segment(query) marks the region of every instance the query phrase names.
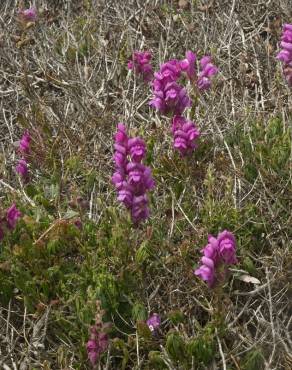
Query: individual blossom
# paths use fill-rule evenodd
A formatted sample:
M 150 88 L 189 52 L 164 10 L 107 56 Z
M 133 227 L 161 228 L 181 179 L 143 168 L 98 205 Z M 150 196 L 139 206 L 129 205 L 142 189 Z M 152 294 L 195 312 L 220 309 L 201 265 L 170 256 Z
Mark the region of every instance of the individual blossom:
M 29 133 L 30 132 L 25 132 L 22 137 L 19 143 L 19 151 L 24 154 L 28 154 L 30 150 L 30 147 L 31 137 Z
M 277 55 L 276 58 L 282 62 L 283 68 L 283 73 L 286 80 L 289 86 L 292 86 L 292 24 L 284 24 L 283 26 L 283 30 L 280 45 L 282 49 Z
M 195 275 L 199 277 L 208 284 L 210 288 L 214 287 L 216 283 L 223 282 L 227 272 L 228 272 L 228 266 L 238 263 L 236 256 L 236 243 L 234 235 L 230 231 L 225 230 L 218 234 L 217 238 L 211 235 L 208 236 L 208 242 L 207 246 L 202 249 L 203 256 L 201 259 L 201 264 L 194 272 Z
M 160 316 L 156 313 L 155 313 L 147 319 L 146 323 L 149 328 L 151 332 L 155 332 L 160 326 L 161 324 L 161 320 Z
M 225 263 L 229 265 L 235 264 L 237 263 L 236 252 L 236 243 L 234 235 L 230 232 L 226 230 L 220 233 L 219 233 L 217 238 L 218 244 L 218 249 L 219 255 L 224 262 Z
M 178 150 L 183 156 L 192 153 L 195 148 L 196 148 L 197 144 L 196 142 L 200 134 L 198 130 L 193 122 L 186 119 L 185 117 L 176 115 L 172 120 L 172 132 L 174 140 L 173 147 Z
M 115 135 L 115 140 L 114 149 L 115 147 L 114 159 L 116 166 L 120 169 L 124 167 L 127 163 L 128 145 L 128 137 L 127 135 L 125 126 L 121 123 L 119 123 L 118 126 L 118 130 L 116 134 Z
M 14 229 L 16 225 L 17 221 L 21 216 L 21 212 L 17 209 L 15 204 L 14 204 L 7 210 L 6 215 L 6 217 L 7 225 L 9 229 Z
M 22 177 L 24 181 L 27 181 L 28 179 L 28 167 L 27 163 L 25 159 L 20 159 L 15 169 L 18 174 Z
M 194 274 L 201 278 L 204 281 L 206 281 L 209 287 L 213 287 L 215 279 L 215 267 L 214 262 L 212 259 L 205 257 L 203 257 L 201 261 L 203 263 L 202 264 L 199 268 L 195 270 Z
M 37 18 L 37 11 L 35 7 L 33 6 L 27 9 L 20 9 L 18 12 L 18 14 L 21 20 L 25 22 L 35 22 Z
M 211 86 L 211 77 L 217 74 L 218 73 L 218 69 L 211 61 L 211 57 L 209 56 L 205 56 L 200 60 L 200 64 L 201 70 L 198 76 L 197 85 L 199 90 L 206 90 L 210 88 Z
M 145 143 L 141 138 L 137 137 L 136 137 L 128 140 L 128 146 L 129 154 L 131 158 L 132 161 L 139 162 L 145 157 L 146 149 Z
M 137 224 L 141 222 L 142 221 L 144 221 L 149 217 L 150 213 L 148 205 L 148 199 L 146 194 L 140 194 L 142 195 L 134 196 L 133 198 L 131 210 L 131 216 L 134 223 Z
M 152 57 L 151 53 L 148 51 L 145 52 L 135 51 L 132 56 L 132 61 L 131 59 L 128 63 L 128 67 L 129 69 L 134 71 L 138 74 L 142 76 L 142 77 L 145 82 L 149 82 L 152 80 L 153 76 L 153 70 L 150 62 Z

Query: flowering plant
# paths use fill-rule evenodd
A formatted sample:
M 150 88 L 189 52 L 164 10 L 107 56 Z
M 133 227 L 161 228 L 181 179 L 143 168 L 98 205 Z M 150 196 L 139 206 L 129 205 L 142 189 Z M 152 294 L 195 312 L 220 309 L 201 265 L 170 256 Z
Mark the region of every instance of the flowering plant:
M 200 251 L 204 254 L 201 260 L 201 266 L 194 271 L 194 274 L 201 278 L 202 280 L 206 281 L 210 288 L 214 287 L 218 282 L 223 282 L 228 271 L 228 266 L 232 265 L 237 263 L 236 252 L 236 243 L 234 235 L 230 231 L 225 230 L 218 234 L 217 238 L 211 235 L 208 236 L 208 244 Z
M 134 223 L 136 224 L 148 218 L 149 214 L 147 191 L 153 189 L 155 184 L 151 173 L 151 169 L 143 164 L 142 161 L 146 153 L 146 146 L 144 141 L 140 137 L 130 138 L 128 137 L 125 126 L 120 122 L 118 125 L 118 130 L 115 136 L 115 142 L 114 146 L 115 150 L 114 159 L 116 167 L 116 170 L 112 177 L 112 181 L 118 192 L 118 200 L 123 203 L 131 212 L 131 216 Z

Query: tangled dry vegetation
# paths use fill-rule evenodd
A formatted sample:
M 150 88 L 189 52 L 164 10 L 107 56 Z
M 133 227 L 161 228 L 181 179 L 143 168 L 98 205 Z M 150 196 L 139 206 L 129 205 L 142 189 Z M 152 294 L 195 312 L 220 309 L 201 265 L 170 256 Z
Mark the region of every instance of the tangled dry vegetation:
M 0 369 L 90 369 L 85 348 L 89 327 L 94 317 L 95 300 L 100 298 L 106 313 L 106 321 L 111 322 L 111 344 L 98 365 L 101 369 L 292 369 L 291 267 L 292 263 L 291 245 L 292 229 L 291 139 L 292 95 L 281 74 L 280 66 L 275 60 L 282 24 L 292 21 L 291 0 L 217 0 L 169 1 L 147 0 L 86 0 L 58 1 L 36 0 L 40 18 L 28 32 L 25 40 L 21 40 L 16 19 L 17 1 L 1 1 L 0 96 L 0 207 L 4 209 L 15 200 L 25 216 L 20 227 L 0 251 Z M 197 152 L 183 162 L 171 148 L 168 123 L 147 105 L 152 91 L 127 70 L 127 61 L 134 50 L 152 50 L 155 67 L 172 57 L 182 57 L 186 50 L 196 50 L 201 55 L 211 53 L 220 71 L 211 92 L 202 96 L 194 114 L 202 134 Z M 119 121 L 125 122 L 132 133 L 142 135 L 148 146 L 148 163 L 152 168 L 157 186 L 151 198 L 151 219 L 137 229 L 132 228 L 123 208 L 117 204 L 114 190 L 110 182 L 112 172 L 113 134 Z M 192 274 L 209 233 L 216 233 L 225 228 L 231 229 L 237 237 L 239 262 L 219 298 Z M 15 145 L 26 128 L 32 133 L 31 185 L 23 185 L 14 172 L 17 155 Z M 153 311 L 162 315 L 162 325 L 157 337 L 150 339 L 142 321 Z M 79 214 L 85 227 L 80 233 L 71 230 L 71 218 Z M 81 211 L 74 203 L 79 195 L 86 201 Z

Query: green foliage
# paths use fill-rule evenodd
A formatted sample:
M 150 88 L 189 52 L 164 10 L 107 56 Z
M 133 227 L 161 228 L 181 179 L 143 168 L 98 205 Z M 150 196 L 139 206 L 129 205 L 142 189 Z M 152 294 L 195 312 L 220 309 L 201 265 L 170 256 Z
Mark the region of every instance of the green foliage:
M 263 370 L 265 367 L 265 363 L 264 358 L 260 350 L 256 349 L 249 352 L 248 352 L 244 359 L 243 363 L 243 370 Z
M 279 176 L 286 179 L 289 174 L 291 151 L 291 130 L 285 126 L 282 120 L 278 118 L 274 118 L 265 124 L 257 122 L 252 123 L 248 131 L 244 136 L 235 131 L 227 140 L 231 146 L 237 146 L 241 152 L 245 162 L 243 169 L 244 174 L 247 180 L 254 182 L 260 172 L 267 180 L 272 181 L 279 180 Z
M 167 336 L 166 343 L 166 349 L 169 355 L 174 361 L 178 361 L 183 363 L 187 360 L 186 354 L 187 356 L 186 348 L 186 344 L 185 342 L 179 333 L 172 331 L 174 332 L 170 332 Z
M 258 249 L 262 244 L 263 240 L 263 236 L 266 231 L 265 226 L 265 220 L 259 212 L 257 207 L 252 203 L 247 203 L 241 208 L 236 206 L 234 202 L 232 180 L 229 176 L 224 178 L 224 185 L 223 190 L 220 185 L 221 179 L 217 179 L 213 165 L 209 166 L 204 183 L 205 187 L 205 193 L 204 202 L 200 212 L 201 219 L 202 223 L 210 233 L 216 235 L 225 229 L 236 232 L 238 244 L 240 248 L 245 247 L 252 250 Z
M 188 344 L 188 350 L 190 354 L 194 357 L 195 363 L 200 364 L 208 365 L 210 363 L 214 356 L 214 350 L 215 346 L 214 345 L 213 340 L 211 337 L 203 336 L 191 340 Z
M 143 304 L 142 304 L 138 302 L 137 303 L 133 305 L 132 310 L 132 314 L 133 320 L 138 321 L 145 321 L 147 318 L 147 312 Z
M 165 362 L 162 357 L 161 353 L 158 351 L 150 351 L 148 356 L 150 364 L 150 365 L 153 369 L 164 370 L 162 369 L 167 369 L 167 366 Z
M 178 325 L 179 323 L 183 323 L 185 320 L 184 314 L 180 311 L 179 310 L 176 310 L 169 312 L 168 317 L 171 322 L 175 325 Z

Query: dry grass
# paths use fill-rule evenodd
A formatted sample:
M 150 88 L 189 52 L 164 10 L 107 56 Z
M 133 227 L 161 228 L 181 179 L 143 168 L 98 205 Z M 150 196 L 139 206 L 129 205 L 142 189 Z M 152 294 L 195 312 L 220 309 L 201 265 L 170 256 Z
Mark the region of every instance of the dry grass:
M 35 160 L 36 171 L 34 181 L 38 181 L 44 172 L 48 176 L 51 170 L 44 158 L 54 156 L 62 170 L 62 195 L 69 195 L 78 186 L 83 187 L 83 176 L 67 181 L 65 162 L 76 155 L 85 172 L 95 171 L 95 181 L 86 195 L 90 202 L 88 217 L 100 224 L 107 209 L 115 203 L 115 194 L 108 181 L 112 170 L 112 138 L 117 122 L 124 121 L 135 132 L 143 133 L 146 140 L 155 139 L 152 167 L 158 175 L 153 205 L 153 225 L 164 222 L 168 228 L 161 247 L 168 252 L 156 271 L 156 279 L 150 273 L 141 284 L 141 294 L 150 311 L 166 313 L 171 309 L 182 309 L 188 320 L 180 329 L 186 339 L 195 334 L 195 321 L 206 322 L 213 309 L 213 297 L 204 291 L 204 285 L 194 279 L 184 258 L 184 250 L 188 255 L 196 240 L 205 241 L 207 230 L 197 223 L 199 211 L 205 201 L 204 179 L 207 167 L 216 169 L 220 185 L 215 192 L 220 199 L 225 191 L 224 181 L 228 176 L 231 183 L 230 205 L 239 210 L 248 202 L 253 203 L 265 219 L 263 245 L 255 251 L 248 252 L 261 278 L 260 285 L 233 281 L 222 305 L 229 337 L 217 336 L 218 356 L 209 369 L 244 369 L 239 361 L 251 350 L 261 348 L 265 356 L 265 370 L 292 368 L 291 271 L 291 173 L 284 183 L 260 172 L 252 182 L 243 175 L 247 160 L 238 147 L 233 147 L 226 138 L 230 132 L 240 132 L 243 137 L 250 135 L 250 124 L 260 122 L 265 127 L 271 117 L 281 117 L 285 130 L 291 129 L 292 94 L 282 78 L 279 64 L 274 61 L 282 23 L 292 22 L 291 0 L 232 0 L 186 1 L 179 6 L 177 1 L 139 0 L 116 1 L 110 0 L 59 1 L 36 0 L 41 18 L 28 33 L 27 45 L 19 48 L 19 30 L 16 19 L 16 1 L 2 1 L 0 5 L 0 146 L 0 202 L 7 197 L 19 197 L 29 206 L 35 205 L 12 171 L 16 161 L 15 144 L 25 127 L 36 133 L 38 141 L 33 144 L 40 154 Z M 200 55 L 211 53 L 220 69 L 220 74 L 211 93 L 201 98 L 195 114 L 204 139 L 214 145 L 206 151 L 202 167 L 197 162 L 181 168 L 182 176 L 174 173 L 160 174 L 161 162 L 174 168 L 167 121 L 147 107 L 151 91 L 127 71 L 126 63 L 133 50 L 151 49 L 156 66 L 171 57 L 181 57 L 187 49 L 197 50 Z M 38 317 L 28 313 L 17 299 L 0 310 L 0 369 L 57 369 L 90 368 L 85 364 L 76 363 L 74 343 L 63 343 L 50 336 L 51 317 L 49 305 Z M 137 348 L 135 364 L 126 368 L 144 368 L 145 358 Z M 182 185 L 181 197 L 176 197 L 173 182 L 177 179 Z M 109 352 L 104 369 L 116 369 Z M 189 199 L 190 183 L 194 198 L 187 211 L 185 198 Z M 176 368 L 164 351 L 168 369 Z M 57 205 L 57 216 L 62 217 L 61 205 Z M 179 220 L 185 221 L 182 229 Z M 50 138 L 50 148 L 45 142 Z M 245 224 L 238 231 L 244 232 Z

